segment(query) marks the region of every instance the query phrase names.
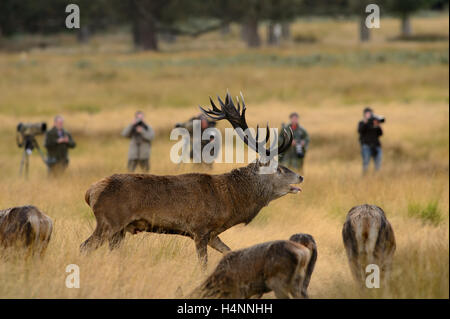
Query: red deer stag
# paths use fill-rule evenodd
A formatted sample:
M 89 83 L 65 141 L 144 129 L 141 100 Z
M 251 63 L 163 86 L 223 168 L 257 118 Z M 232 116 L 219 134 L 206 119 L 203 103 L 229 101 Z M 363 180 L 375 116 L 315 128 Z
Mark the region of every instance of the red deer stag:
M 94 232 L 80 247 L 82 252 L 97 248 L 108 240 L 111 249 L 117 248 L 127 232 L 134 234 L 144 231 L 188 236 L 194 240 L 198 256 L 205 267 L 207 260 L 207 245 L 224 254 L 231 249 L 217 236 L 234 225 L 243 223 L 247 224 L 271 201 L 290 193 L 298 193 L 301 189 L 293 185 L 303 182 L 303 177 L 280 165 L 270 174 L 260 174 L 260 167 L 268 166 L 260 161 L 256 161 L 245 167 L 235 169 L 228 173 L 217 175 L 194 173 L 189 174 L 160 176 L 148 174 L 114 174 L 95 183 L 87 190 L 85 197 L 86 201 L 93 211 L 97 222 Z M 266 149 L 265 145 L 269 138 L 269 133 L 265 141 L 258 142 L 258 134 L 255 139 L 250 135 L 244 135 L 243 130 L 249 131 L 244 114 L 246 109 L 244 101 L 242 112 L 240 102 L 237 109 L 228 93 L 224 104 L 219 97 L 221 109 L 217 108 L 211 100 L 213 110 L 203 112 L 216 119 L 227 119 L 235 129 L 240 129 L 240 136 L 246 144 L 256 150 L 264 150 L 266 157 L 273 156 L 273 149 Z M 278 153 L 284 152 L 292 143 L 292 131 L 283 131 L 283 140 L 278 149 Z
M 34 206 L 24 206 L 20 207 L 16 207 L 3 210 L 0 210 L 0 247 L 5 249 L 10 248 L 14 249 L 17 248 L 27 248 L 30 255 L 38 254 L 42 256 L 46 249 L 51 237 L 53 226 L 52 220 L 46 215 L 41 212 Z
M 212 274 L 197 288 L 193 292 L 189 297 L 196 298 L 249 298 L 254 297 L 261 298 L 264 293 L 274 291 L 277 298 L 308 298 L 307 290 L 317 257 L 317 251 L 316 244 L 312 236 L 307 234 L 295 234 L 288 240 L 279 240 L 258 244 L 248 248 L 230 252 L 223 257 Z
M 342 236 L 352 274 L 354 278 L 359 284 L 363 285 L 365 281 L 366 267 L 370 264 L 376 264 L 379 268 L 382 282 L 386 285 L 391 268 L 393 255 L 396 248 L 396 244 L 393 230 L 382 209 L 378 206 L 365 204 L 354 207 L 348 212 L 346 220 L 343 227 Z

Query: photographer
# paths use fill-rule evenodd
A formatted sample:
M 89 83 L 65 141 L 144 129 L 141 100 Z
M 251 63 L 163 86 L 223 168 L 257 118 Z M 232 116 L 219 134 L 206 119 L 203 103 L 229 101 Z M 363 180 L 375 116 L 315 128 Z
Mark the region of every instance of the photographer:
M 185 142 L 190 144 L 190 160 L 194 159 L 194 148 L 193 144 L 194 130 L 194 121 L 200 121 L 200 136 L 202 136 L 205 131 L 210 128 L 214 128 L 216 126 L 216 122 L 210 120 L 202 114 L 197 115 L 191 118 L 187 121 L 183 123 L 176 123 L 174 127 L 181 127 L 187 129 L 188 133 L 189 131 L 190 140 Z M 200 152 L 203 152 L 204 147 L 214 139 L 212 135 L 209 140 L 200 139 L 201 146 L 200 147 Z M 211 162 L 208 166 L 212 166 Z
M 304 158 L 309 145 L 310 140 L 309 136 L 307 132 L 299 123 L 299 114 L 295 112 L 290 114 L 289 118 L 291 123 L 287 126 L 292 129 L 293 133 L 293 139 L 291 147 L 280 157 L 280 163 L 281 163 L 287 166 L 292 167 L 301 171 L 303 170 Z M 284 124 L 280 131 L 280 135 L 279 140 L 283 139 L 281 135 L 285 127 Z
M 149 172 L 149 160 L 150 154 L 151 142 L 154 137 L 154 133 L 152 128 L 144 122 L 144 113 L 140 111 L 135 112 L 135 117 L 132 123 L 125 128 L 122 132 L 122 136 L 126 137 L 131 139 L 129 148 L 128 157 L 128 169 L 130 172 L 134 172 L 138 164 L 145 172 Z
M 63 172 L 67 167 L 69 163 L 68 148 L 74 148 L 76 145 L 70 133 L 64 129 L 64 120 L 62 116 L 58 115 L 54 119 L 54 124 L 53 128 L 46 133 L 44 146 L 46 147 L 47 151 L 47 163 L 49 171 L 49 174 L 54 176 L 59 174 Z
M 382 156 L 382 151 L 381 144 L 379 138 L 383 133 L 383 132 L 379 124 L 384 122 L 384 118 L 374 115 L 372 108 L 366 107 L 363 112 L 363 120 L 360 121 L 358 127 L 359 138 L 361 146 L 361 153 L 363 164 L 363 173 L 366 173 L 370 162 L 370 159 L 373 158 L 375 165 L 375 170 L 379 170 L 381 166 Z

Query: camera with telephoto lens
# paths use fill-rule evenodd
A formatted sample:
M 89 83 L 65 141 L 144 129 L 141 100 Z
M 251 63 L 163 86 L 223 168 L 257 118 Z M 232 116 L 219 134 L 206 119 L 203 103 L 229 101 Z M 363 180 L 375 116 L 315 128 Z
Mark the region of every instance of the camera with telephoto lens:
M 22 135 L 27 136 L 33 136 L 42 134 L 46 132 L 47 128 L 47 124 L 45 122 L 41 122 L 39 123 L 19 123 L 17 127 L 17 131 L 21 133 Z
M 45 133 L 47 129 L 47 124 L 44 122 L 37 123 L 19 123 L 17 127 L 17 143 L 18 147 L 24 147 L 30 153 L 33 149 L 35 145 L 34 144 L 35 139 L 33 138 L 37 135 L 40 135 Z
M 368 122 L 372 125 L 375 120 L 379 122 L 380 123 L 384 123 L 385 121 L 385 117 L 383 116 L 373 114 L 369 119 Z

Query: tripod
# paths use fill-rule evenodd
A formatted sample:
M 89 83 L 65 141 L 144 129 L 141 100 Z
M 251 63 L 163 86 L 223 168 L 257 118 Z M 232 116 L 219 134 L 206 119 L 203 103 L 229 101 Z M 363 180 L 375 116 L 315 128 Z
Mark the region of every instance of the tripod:
M 29 166 L 29 157 L 31 154 L 33 149 L 36 148 L 45 164 L 47 165 L 47 162 L 44 154 L 40 148 L 39 145 L 34 136 L 30 135 L 27 135 L 23 137 L 23 139 L 24 143 L 20 143 L 19 146 L 24 146 L 24 149 L 22 159 L 20 165 L 19 175 L 22 176 L 22 173 L 25 166 L 25 177 L 28 178 Z

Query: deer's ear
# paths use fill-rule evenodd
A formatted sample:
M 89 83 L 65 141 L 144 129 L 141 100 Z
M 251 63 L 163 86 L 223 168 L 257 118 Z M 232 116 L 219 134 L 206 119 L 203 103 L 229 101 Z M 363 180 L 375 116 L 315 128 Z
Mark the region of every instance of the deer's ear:
M 270 160 L 266 158 L 264 159 L 258 158 L 257 161 L 259 166 L 262 167 L 267 167 L 271 165 L 271 161 Z
M 261 164 L 258 158 L 257 160 L 256 158 L 255 163 L 255 169 L 258 170 L 260 168 Z
M 257 169 L 260 174 L 273 174 L 277 172 L 277 166 L 276 162 L 271 161 L 267 161 L 266 164 L 259 160 L 256 161 L 257 165 L 255 167 L 256 171 Z

